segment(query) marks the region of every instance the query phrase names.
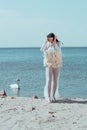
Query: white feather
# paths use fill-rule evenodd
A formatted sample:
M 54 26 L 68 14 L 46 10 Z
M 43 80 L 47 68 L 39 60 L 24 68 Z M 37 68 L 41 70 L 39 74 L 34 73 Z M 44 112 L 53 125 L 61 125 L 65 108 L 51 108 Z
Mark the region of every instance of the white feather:
M 19 89 L 20 88 L 19 84 L 20 80 L 18 79 L 16 84 L 12 84 L 11 83 L 10 88 L 16 89 Z
M 12 84 L 11 83 L 10 88 L 17 88 L 18 89 L 19 88 L 18 84 Z

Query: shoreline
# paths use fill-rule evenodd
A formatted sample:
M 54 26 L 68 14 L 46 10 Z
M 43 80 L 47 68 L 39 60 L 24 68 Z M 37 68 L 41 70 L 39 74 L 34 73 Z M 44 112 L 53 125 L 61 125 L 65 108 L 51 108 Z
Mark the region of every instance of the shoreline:
M 87 99 L 77 98 L 59 98 L 56 103 L 49 103 L 42 98 L 26 97 L 10 97 L 6 96 L 8 97 L 0 98 L 0 129 L 3 130 L 84 130 L 82 129 L 87 130 Z

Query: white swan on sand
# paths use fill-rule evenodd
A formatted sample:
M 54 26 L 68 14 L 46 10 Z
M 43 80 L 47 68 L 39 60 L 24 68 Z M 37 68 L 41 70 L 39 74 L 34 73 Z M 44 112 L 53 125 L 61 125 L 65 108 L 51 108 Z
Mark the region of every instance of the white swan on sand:
M 12 84 L 11 83 L 10 88 L 15 89 L 20 89 L 20 84 L 19 86 L 20 79 L 19 79 L 15 82 L 18 82 L 16 84 Z

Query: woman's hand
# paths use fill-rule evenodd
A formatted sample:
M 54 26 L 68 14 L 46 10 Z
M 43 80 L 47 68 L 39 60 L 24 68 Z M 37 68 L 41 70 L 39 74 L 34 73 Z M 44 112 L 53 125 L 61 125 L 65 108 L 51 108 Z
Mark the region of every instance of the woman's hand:
M 53 42 L 55 45 L 57 37 L 56 34 Z

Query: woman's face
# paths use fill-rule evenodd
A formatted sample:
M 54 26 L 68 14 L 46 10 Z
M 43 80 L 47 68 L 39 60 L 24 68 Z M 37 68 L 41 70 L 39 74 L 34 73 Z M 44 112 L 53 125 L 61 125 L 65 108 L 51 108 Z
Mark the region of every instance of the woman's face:
M 50 37 L 46 39 L 48 40 L 48 41 L 52 43 L 54 40 L 54 38 L 52 37 Z

